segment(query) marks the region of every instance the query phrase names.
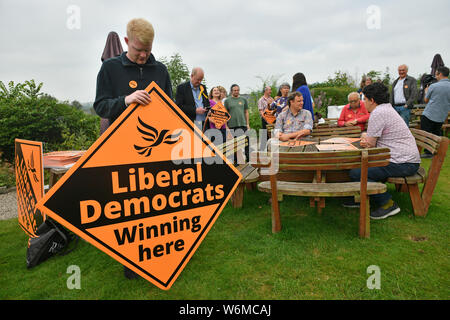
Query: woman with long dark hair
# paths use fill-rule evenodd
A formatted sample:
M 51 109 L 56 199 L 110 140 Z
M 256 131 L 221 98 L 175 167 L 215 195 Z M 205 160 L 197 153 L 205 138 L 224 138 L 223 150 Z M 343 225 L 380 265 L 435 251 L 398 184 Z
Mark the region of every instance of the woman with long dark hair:
M 301 93 L 303 95 L 304 101 L 303 109 L 311 112 L 311 115 L 314 122 L 314 116 L 313 103 L 310 91 L 307 85 L 306 79 L 304 74 L 302 73 L 297 73 L 293 76 L 293 80 L 292 91 L 297 91 Z

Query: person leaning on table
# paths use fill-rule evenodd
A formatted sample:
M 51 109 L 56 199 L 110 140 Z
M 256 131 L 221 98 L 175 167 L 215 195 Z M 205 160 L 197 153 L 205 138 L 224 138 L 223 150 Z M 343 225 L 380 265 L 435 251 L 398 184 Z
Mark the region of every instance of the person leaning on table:
M 274 129 L 274 136 L 281 141 L 287 141 L 291 139 L 297 139 L 310 134 L 313 128 L 313 120 L 310 112 L 303 109 L 303 96 L 300 92 L 296 91 L 289 94 L 287 100 L 287 108 L 277 116 L 276 123 Z
M 415 174 L 419 168 L 421 162 L 419 153 L 414 137 L 405 122 L 402 118 L 389 102 L 389 89 L 383 84 L 378 82 L 365 87 L 363 90 L 365 105 L 370 114 L 367 132 L 362 134 L 360 145 L 365 148 L 389 148 L 391 157 L 389 165 L 382 167 L 378 167 L 368 168 L 368 181 L 375 182 L 385 182 L 390 177 L 400 177 L 409 176 Z M 398 213 L 400 209 L 397 204 L 393 202 L 391 195 L 387 192 L 370 196 L 371 203 L 376 209 L 370 212 L 371 219 L 383 219 Z M 361 169 L 351 169 L 349 178 L 353 181 L 360 181 L 361 173 Z

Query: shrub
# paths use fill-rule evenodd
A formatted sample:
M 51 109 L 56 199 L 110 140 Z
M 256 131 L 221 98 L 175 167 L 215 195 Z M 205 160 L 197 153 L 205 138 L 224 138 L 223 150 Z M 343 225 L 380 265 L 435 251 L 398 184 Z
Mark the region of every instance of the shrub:
M 98 138 L 99 132 L 99 117 L 86 114 L 82 111 L 77 109 L 66 103 L 62 103 L 45 95 L 39 96 L 35 91 L 31 97 L 19 89 L 14 95 L 8 94 L 4 94 L 0 96 L 0 136 L 0 144 L 1 158 L 7 161 L 13 162 L 14 156 L 14 140 L 17 138 L 43 142 L 45 152 L 56 150 L 83 149 L 87 148 Z
M 348 99 L 347 98 L 349 93 L 358 89 L 350 87 L 316 87 L 311 89 L 311 94 L 313 98 L 315 105 L 315 112 L 319 112 L 325 118 L 327 114 L 327 107 L 331 105 L 344 105 L 348 103 Z

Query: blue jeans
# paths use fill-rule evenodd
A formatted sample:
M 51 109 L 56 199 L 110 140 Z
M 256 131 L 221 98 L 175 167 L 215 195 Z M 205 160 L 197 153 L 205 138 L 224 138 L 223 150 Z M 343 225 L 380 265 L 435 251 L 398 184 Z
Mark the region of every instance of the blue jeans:
M 410 109 L 404 106 L 394 106 L 394 108 L 399 114 L 408 126 L 409 126 L 410 118 L 410 113 L 411 115 Z
M 419 168 L 420 163 L 402 163 L 398 164 L 394 163 L 389 163 L 389 165 L 382 167 L 376 167 L 368 168 L 368 182 L 386 182 L 389 177 L 403 177 L 412 175 L 416 173 Z M 371 195 L 370 200 L 374 206 L 379 207 L 387 203 L 392 197 L 388 192 L 384 192 L 386 193 Z M 360 181 L 361 173 L 361 168 L 349 170 L 350 179 L 355 182 Z

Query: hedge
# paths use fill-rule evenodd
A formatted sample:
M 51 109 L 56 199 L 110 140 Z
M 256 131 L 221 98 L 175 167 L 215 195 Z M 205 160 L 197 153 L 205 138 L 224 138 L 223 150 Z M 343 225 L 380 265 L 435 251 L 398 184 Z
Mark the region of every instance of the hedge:
M 12 163 L 14 158 L 14 142 L 16 138 L 43 142 L 45 152 L 57 150 L 84 149 L 89 147 L 99 136 L 99 117 L 95 116 L 89 115 L 65 103 L 61 103 L 53 99 L 45 98 L 32 99 L 30 98 L 23 98 L 19 99 L 0 99 L 0 129 L 0 150 L 2 159 Z

